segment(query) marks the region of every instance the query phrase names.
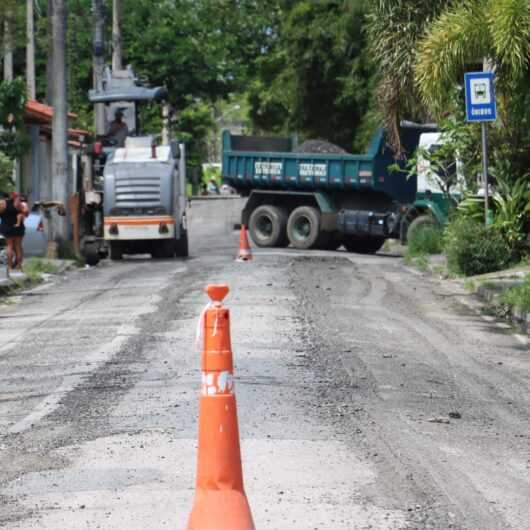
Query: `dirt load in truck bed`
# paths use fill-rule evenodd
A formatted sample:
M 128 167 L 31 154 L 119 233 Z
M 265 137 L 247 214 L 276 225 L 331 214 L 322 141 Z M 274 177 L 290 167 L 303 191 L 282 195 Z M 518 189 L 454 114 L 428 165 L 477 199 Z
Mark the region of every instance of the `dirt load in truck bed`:
M 298 153 L 309 153 L 328 154 L 349 154 L 344 149 L 339 146 L 323 140 L 307 140 L 293 150 L 293 152 Z

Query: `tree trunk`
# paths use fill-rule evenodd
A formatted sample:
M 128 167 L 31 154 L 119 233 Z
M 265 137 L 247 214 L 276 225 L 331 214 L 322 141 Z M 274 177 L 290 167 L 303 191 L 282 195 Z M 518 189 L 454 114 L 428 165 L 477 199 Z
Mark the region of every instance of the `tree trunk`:
M 103 79 L 105 62 L 104 51 L 104 31 L 105 21 L 103 0 L 92 0 L 93 22 L 93 60 L 94 82 L 94 88 L 101 91 L 103 87 Z M 104 104 L 95 104 L 95 124 L 96 134 L 101 135 L 106 134 L 106 125 Z
M 53 4 L 53 39 L 54 77 L 53 89 L 54 99 L 54 109 L 52 127 L 52 198 L 61 202 L 67 206 L 69 181 L 68 174 L 68 156 L 67 75 L 67 11 L 66 0 L 50 0 Z M 68 225 L 64 217 L 55 216 L 53 225 L 53 237 L 59 244 L 60 249 L 63 250 L 67 244 L 68 235 L 67 231 Z
M 13 46 L 12 27 L 12 23 L 10 20 L 11 13 L 7 10 L 4 25 L 4 40 L 3 44 L 4 48 L 4 77 L 3 75 L 5 81 L 13 81 L 14 77 L 13 56 Z
M 35 56 L 35 42 L 34 19 L 34 0 L 27 0 L 27 36 L 26 59 L 26 77 L 28 97 L 32 99 L 36 99 Z
M 112 33 L 113 43 L 113 49 L 112 66 L 113 70 L 123 70 L 123 40 L 122 31 L 123 9 L 123 0 L 113 0 L 113 29 Z
M 46 76 L 46 90 L 45 99 L 47 104 L 53 106 L 54 101 L 53 94 L 54 71 L 53 62 L 54 64 L 53 43 L 53 17 L 54 13 L 53 4 L 53 0 L 48 0 L 47 5 L 47 53 Z

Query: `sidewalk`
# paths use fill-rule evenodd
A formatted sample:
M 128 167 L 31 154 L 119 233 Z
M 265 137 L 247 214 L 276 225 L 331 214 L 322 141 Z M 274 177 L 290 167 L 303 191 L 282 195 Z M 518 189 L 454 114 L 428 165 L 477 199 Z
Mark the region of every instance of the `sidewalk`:
M 33 276 L 29 276 L 25 273 L 16 271 L 11 273 L 8 272 L 6 264 L 0 262 L 0 296 L 6 294 L 14 288 L 19 287 L 25 287 L 35 282 L 45 281 L 48 277 L 60 275 L 64 273 L 75 266 L 75 261 L 71 260 L 47 259 L 42 258 L 42 261 L 52 266 L 55 270 L 53 273 L 45 273 L 47 272 L 38 273 L 38 277 Z
M 507 290 L 522 284 L 526 276 L 530 275 L 530 266 L 524 265 L 500 271 L 475 276 L 455 278 L 451 281 L 456 282 L 483 302 L 494 309 L 513 325 L 518 327 L 523 333 L 530 334 L 530 313 L 520 307 L 510 307 L 502 301 L 502 295 Z M 424 272 L 444 278 L 442 271 L 446 269 L 445 257 L 441 255 L 426 256 L 427 262 Z

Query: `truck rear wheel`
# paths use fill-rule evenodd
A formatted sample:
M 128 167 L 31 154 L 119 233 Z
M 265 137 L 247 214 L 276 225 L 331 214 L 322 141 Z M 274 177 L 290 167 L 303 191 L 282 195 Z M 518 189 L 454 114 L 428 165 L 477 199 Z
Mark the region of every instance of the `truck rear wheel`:
M 319 242 L 321 216 L 319 210 L 310 206 L 302 206 L 297 208 L 290 214 L 287 225 L 287 234 L 289 241 L 294 248 L 305 250 L 312 248 L 317 247 Z
M 188 231 L 181 228 L 180 234 L 180 238 L 175 241 L 175 255 L 178 257 L 189 257 Z
M 175 254 L 175 243 L 173 239 L 164 239 L 160 240 L 153 240 L 151 243 L 151 252 L 152 258 L 156 259 L 173 258 Z
M 363 237 L 352 235 L 345 235 L 344 238 L 343 243 L 346 249 L 350 252 L 365 254 L 373 254 L 380 250 L 383 245 L 386 239 L 382 237 Z
M 90 266 L 94 266 L 98 264 L 100 260 L 99 248 L 96 242 L 91 242 L 84 245 L 83 253 L 85 260 L 86 264 Z
M 317 245 L 320 250 L 325 250 L 334 251 L 338 249 L 343 243 L 341 236 L 336 232 L 321 232 Z
M 252 213 L 249 220 L 249 232 L 252 239 L 258 247 L 281 247 L 287 245 L 286 225 L 287 227 L 287 214 L 284 209 L 276 206 L 268 205 L 262 205 L 255 209 Z
M 123 245 L 120 243 L 122 242 L 114 241 L 109 242 L 110 255 L 110 259 L 114 261 L 115 260 L 121 260 L 123 257 Z

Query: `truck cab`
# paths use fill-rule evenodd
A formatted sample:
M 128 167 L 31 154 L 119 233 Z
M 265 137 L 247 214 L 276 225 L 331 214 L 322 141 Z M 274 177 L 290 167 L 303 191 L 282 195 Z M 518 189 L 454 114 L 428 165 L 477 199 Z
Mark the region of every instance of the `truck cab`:
M 425 132 L 420 135 L 418 145 L 418 157 L 416 169 L 417 190 L 415 199 L 403 217 L 401 235 L 402 242 L 406 243 L 410 232 L 422 224 L 437 224 L 441 227 L 446 223 L 451 210 L 461 198 L 460 188 L 464 186 L 464 181 L 461 168 L 461 161 L 455 159 L 455 165 L 457 185 L 455 189 L 451 191 L 449 195 L 440 187 L 440 177 L 432 166 L 428 158 L 424 153 L 432 154 L 442 147 L 444 140 L 441 132 Z

